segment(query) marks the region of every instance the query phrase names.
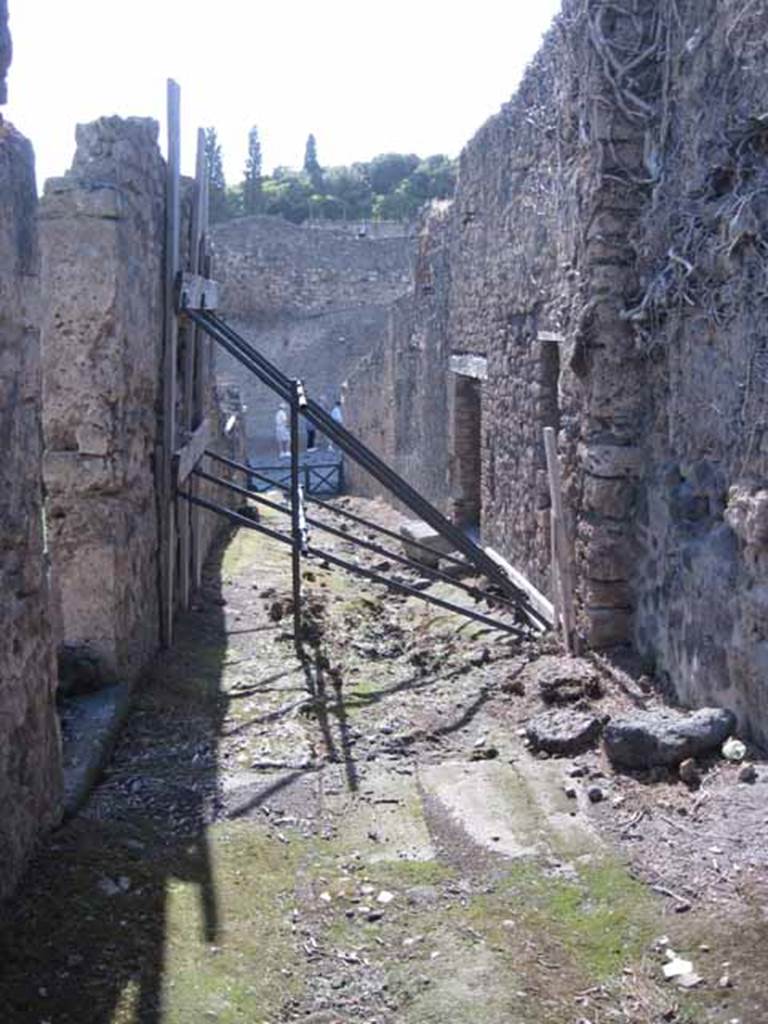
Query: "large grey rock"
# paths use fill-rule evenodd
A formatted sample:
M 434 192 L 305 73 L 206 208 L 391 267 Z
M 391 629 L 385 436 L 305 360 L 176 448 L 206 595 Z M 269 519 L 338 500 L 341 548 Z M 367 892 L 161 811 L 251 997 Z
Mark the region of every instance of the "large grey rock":
M 672 710 L 640 712 L 625 717 L 612 720 L 605 729 L 604 736 L 605 749 L 612 761 L 624 767 L 642 769 L 663 765 L 676 765 L 689 758 L 694 758 L 717 749 L 736 727 L 736 716 L 728 710 L 716 708 L 705 708 L 694 712 L 684 713 Z
M 575 755 L 582 752 L 594 744 L 600 735 L 601 720 L 592 714 L 566 709 L 556 709 L 544 712 L 536 716 L 529 721 L 526 728 L 526 734 L 532 748 L 556 755 L 565 756 Z

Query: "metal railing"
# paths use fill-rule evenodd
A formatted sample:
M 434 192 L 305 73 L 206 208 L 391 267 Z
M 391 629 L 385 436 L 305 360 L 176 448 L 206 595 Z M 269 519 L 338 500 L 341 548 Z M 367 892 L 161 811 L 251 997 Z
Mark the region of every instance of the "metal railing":
M 300 463 L 300 474 L 306 494 L 316 494 L 337 495 L 343 491 L 344 482 L 343 461 L 327 462 Z M 289 465 L 265 465 L 251 466 L 249 475 L 252 480 L 261 480 L 264 486 L 251 488 L 257 491 L 266 490 L 272 487 L 290 487 L 291 470 Z

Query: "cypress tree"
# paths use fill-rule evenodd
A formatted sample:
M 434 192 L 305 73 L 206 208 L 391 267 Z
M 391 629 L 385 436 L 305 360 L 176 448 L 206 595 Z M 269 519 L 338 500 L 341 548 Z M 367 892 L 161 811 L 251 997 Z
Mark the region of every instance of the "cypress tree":
M 247 216 L 260 212 L 262 205 L 262 159 L 260 141 L 257 127 L 253 126 L 249 131 L 248 140 L 248 153 L 243 184 L 243 211 Z

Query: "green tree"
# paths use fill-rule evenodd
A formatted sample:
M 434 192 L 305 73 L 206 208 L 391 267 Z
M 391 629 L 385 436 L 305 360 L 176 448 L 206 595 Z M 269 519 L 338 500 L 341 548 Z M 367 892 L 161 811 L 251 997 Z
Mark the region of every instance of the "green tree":
M 228 219 L 230 214 L 230 207 L 227 197 L 227 191 L 223 168 L 222 154 L 215 127 L 205 128 L 205 147 L 209 193 L 209 210 L 211 223 L 216 223 Z
M 370 218 L 372 213 L 373 195 L 364 165 L 355 164 L 350 167 L 342 166 L 328 169 L 325 174 L 325 193 L 336 199 L 342 204 L 344 211 L 344 218 L 349 220 Z
M 456 171 L 455 162 L 444 155 L 438 154 L 422 160 L 408 178 L 408 183 L 412 195 L 418 197 L 424 202 L 430 199 L 443 199 L 450 198 L 453 194 L 455 189 Z
M 378 155 L 372 159 L 368 165 L 368 178 L 373 192 L 377 195 L 387 195 L 393 192 L 401 182 L 411 174 L 420 163 L 420 158 L 414 154 L 404 154 L 389 153 Z
M 323 173 L 317 158 L 317 150 L 316 141 L 314 135 L 310 134 L 307 139 L 305 150 L 303 169 L 311 184 L 313 189 L 317 193 L 322 193 L 323 189 Z
M 257 127 L 253 126 L 249 131 L 248 140 L 248 152 L 242 188 L 242 206 L 243 212 L 246 216 L 260 212 L 263 204 L 262 185 L 262 158 L 260 141 Z
M 385 195 L 377 195 L 374 202 L 373 211 L 374 218 L 378 220 L 385 220 L 408 221 L 414 220 L 425 201 L 413 193 L 410 182 L 407 178 L 400 183 L 395 190 Z
M 281 216 L 290 221 L 297 224 L 301 223 L 309 217 L 311 208 L 312 187 L 304 175 L 300 175 L 295 172 L 287 173 L 284 169 L 279 178 L 265 179 L 263 186 L 264 213 Z

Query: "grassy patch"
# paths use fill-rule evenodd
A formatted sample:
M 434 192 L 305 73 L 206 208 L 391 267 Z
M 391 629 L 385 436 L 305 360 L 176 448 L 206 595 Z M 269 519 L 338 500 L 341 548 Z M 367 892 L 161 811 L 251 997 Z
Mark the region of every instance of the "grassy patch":
M 49 1020 L 61 1024 L 83 1024 L 92 1021 L 126 1024 L 154 1020 L 170 1024 L 215 1020 L 259 1022 L 277 1013 L 285 998 L 302 985 L 301 963 L 295 959 L 289 922 L 296 863 L 292 850 L 244 825 L 228 824 L 182 842 L 168 843 L 163 835 L 138 825 L 114 827 L 78 820 L 61 833 L 58 844 L 34 865 L 23 899 L 12 908 L 0 937 L 2 1018 L 4 1024 Z

